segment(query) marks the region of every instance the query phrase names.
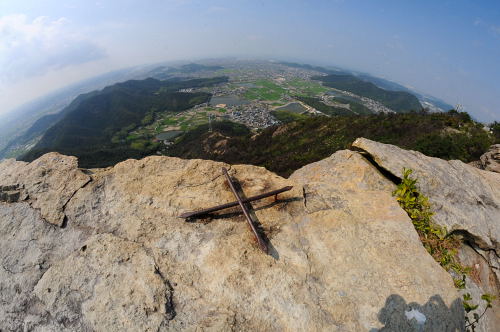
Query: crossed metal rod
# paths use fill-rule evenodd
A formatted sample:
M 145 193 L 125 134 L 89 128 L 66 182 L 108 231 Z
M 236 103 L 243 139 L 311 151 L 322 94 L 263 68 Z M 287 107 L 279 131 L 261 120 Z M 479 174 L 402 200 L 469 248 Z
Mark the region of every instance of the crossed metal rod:
M 243 199 L 239 195 L 233 182 L 226 168 L 222 168 L 222 172 L 225 176 L 227 180 L 231 190 L 236 198 L 237 201 L 224 204 L 205 209 L 200 210 L 181 214 L 179 217 L 184 218 L 188 218 L 205 215 L 216 211 L 232 207 L 239 205 L 243 212 L 251 229 L 254 234 L 259 246 L 266 254 L 268 251 L 267 245 L 260 235 L 245 205 L 247 203 L 252 201 L 259 200 L 266 197 L 273 196 L 277 199 L 277 195 L 280 193 L 291 190 L 294 187 L 290 186 L 284 187 L 280 189 L 268 192 L 258 195 Z

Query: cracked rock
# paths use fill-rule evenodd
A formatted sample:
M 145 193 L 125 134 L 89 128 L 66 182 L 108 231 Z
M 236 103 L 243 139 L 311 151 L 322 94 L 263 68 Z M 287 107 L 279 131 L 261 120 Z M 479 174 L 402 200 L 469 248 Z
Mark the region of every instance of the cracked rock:
M 481 168 L 490 171 L 498 173 L 500 173 L 500 144 L 495 144 L 490 147 L 488 151 L 481 156 L 480 159 Z
M 17 201 L 21 199 L 28 199 L 31 206 L 40 210 L 42 218 L 49 223 L 59 226 L 63 226 L 64 216 L 64 206 L 74 194 L 79 189 L 90 181 L 90 177 L 78 169 L 77 158 L 61 155 L 57 153 L 49 153 L 30 163 L 23 162 L 10 159 L 0 163 L 0 186 L 4 187 L 23 187 L 23 196 L 14 193 L 9 195 L 9 199 L 0 199 L 0 201 Z M 3 197 L 1 192 L 0 196 Z
M 35 296 L 44 304 L 47 311 L 66 329 L 72 328 L 78 330 L 84 329 L 98 331 L 157 331 L 160 325 L 167 315 L 165 301 L 171 297 L 170 291 L 156 270 L 154 261 L 141 245 L 118 238 L 110 234 L 92 236 L 81 248 L 48 269 L 34 289 Z
M 429 198 L 434 214 L 433 218 L 434 222 L 450 231 L 461 231 L 482 249 L 492 249 L 500 252 L 500 174 L 481 170 L 457 160 L 448 161 L 426 156 L 419 152 L 404 150 L 393 145 L 379 143 L 363 138 L 358 138 L 352 146 L 367 152 L 380 167 L 388 171 L 397 177 L 401 177 L 403 168 L 413 169 L 412 177 L 419 179 L 417 185 L 422 193 Z

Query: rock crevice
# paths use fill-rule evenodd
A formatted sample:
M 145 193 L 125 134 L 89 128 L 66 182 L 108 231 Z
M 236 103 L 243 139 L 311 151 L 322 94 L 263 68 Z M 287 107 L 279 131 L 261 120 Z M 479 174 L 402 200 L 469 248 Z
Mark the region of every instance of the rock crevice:
M 436 223 L 450 231 L 462 231 L 467 233 L 477 246 L 483 249 L 492 249 L 498 252 L 500 235 L 500 208 L 500 176 L 496 173 L 480 170 L 456 160 L 450 161 L 429 157 L 415 151 L 407 151 L 392 145 L 378 143 L 364 138 L 359 138 L 353 143 L 354 147 L 367 153 L 377 165 L 397 178 L 401 178 L 403 168 L 412 169 L 414 177 L 418 179 L 419 191 L 430 199 L 435 214 L 433 218 Z

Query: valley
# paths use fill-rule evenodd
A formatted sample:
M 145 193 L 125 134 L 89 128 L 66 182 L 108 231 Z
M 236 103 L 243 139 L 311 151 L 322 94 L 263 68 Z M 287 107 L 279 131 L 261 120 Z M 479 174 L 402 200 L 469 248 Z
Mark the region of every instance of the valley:
M 231 121 L 242 124 L 256 131 L 285 122 L 317 115 L 330 116 L 387 113 L 395 112 L 375 100 L 331 87 L 326 86 L 318 79 L 325 69 L 313 67 L 303 67 L 267 61 L 239 61 L 232 63 L 223 62 L 216 65 L 187 65 L 177 68 L 158 68 L 153 71 L 153 77 L 164 78 L 170 75 L 187 79 L 212 77 L 216 75 L 223 75 L 228 78 L 227 82 L 208 87 L 190 88 L 181 91 L 186 92 L 202 92 L 211 94 L 210 101 L 195 106 L 178 114 L 170 112 L 157 112 L 153 123 L 134 129 L 126 138 L 137 147 L 135 141 L 148 139 L 159 140 L 166 146 L 171 146 L 178 135 L 165 135 L 165 133 L 192 130 L 198 126 L 218 121 Z
M 118 83 L 100 90 L 81 95 L 59 113 L 41 118 L 21 138 L 10 145 L 9 155 L 17 154 L 19 159 L 30 161 L 49 151 L 78 156 L 81 167 L 89 168 L 110 166 L 120 161 L 154 154 L 219 160 L 234 163 L 249 163 L 265 167 L 285 176 L 305 164 L 321 159 L 340 149 L 346 148 L 353 138 L 362 136 L 412 149 L 443 158 L 456 158 L 465 161 L 475 160 L 492 142 L 491 136 L 483 130 L 481 125 L 462 115 L 424 112 L 417 98 L 408 92 L 387 90 L 342 71 L 311 66 L 271 61 L 213 60 L 197 64 L 174 66 L 160 66 L 141 73 L 139 79 Z

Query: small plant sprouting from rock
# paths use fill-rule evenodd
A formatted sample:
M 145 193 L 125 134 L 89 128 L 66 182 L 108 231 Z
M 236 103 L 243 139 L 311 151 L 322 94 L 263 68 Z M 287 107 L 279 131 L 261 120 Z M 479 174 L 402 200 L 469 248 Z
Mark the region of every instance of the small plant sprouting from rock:
M 462 266 L 456 257 L 459 248 L 461 244 L 460 239 L 455 235 L 448 233 L 446 229 L 437 225 L 432 222 L 433 213 L 427 197 L 419 193 L 417 186 L 417 179 L 411 178 L 412 170 L 403 168 L 403 176 L 401 182 L 393 193 L 401 207 L 408 213 L 424 247 L 440 265 L 454 276 L 461 276 L 458 278 L 454 278 L 455 287 L 459 289 L 466 289 L 466 278 L 472 268 Z M 467 331 L 474 331 L 480 319 L 491 306 L 491 303 L 494 298 L 491 294 L 483 294 L 481 298 L 486 302 L 486 307 L 482 314 L 472 312 L 480 306 L 470 303 L 472 296 L 468 293 L 463 295 L 463 306 L 466 313 L 465 320 Z M 474 320 L 470 319 L 466 314 L 473 313 Z
M 485 308 L 481 314 L 473 313 L 473 321 L 466 315 L 465 320 L 466 325 L 465 326 L 467 331 L 474 332 L 478 322 L 484 315 L 489 308 L 492 308 L 492 302 L 495 297 L 490 294 L 483 294 L 480 298 L 486 302 Z M 465 312 L 468 314 L 473 311 L 478 309 L 478 305 L 471 304 L 467 302 L 472 300 L 471 294 L 467 293 L 463 295 L 463 304 Z
M 408 213 L 419 236 L 425 248 L 440 265 L 448 271 L 453 270 L 456 274 L 463 275 L 468 273 L 468 269 L 461 266 L 457 261 L 455 257 L 460 246 L 460 240 L 456 237 L 447 233 L 446 229 L 432 223 L 432 211 L 427 197 L 419 193 L 416 186 L 417 180 L 410 177 L 412 169 L 403 169 L 403 177 L 401 182 L 393 193 L 401 207 Z

